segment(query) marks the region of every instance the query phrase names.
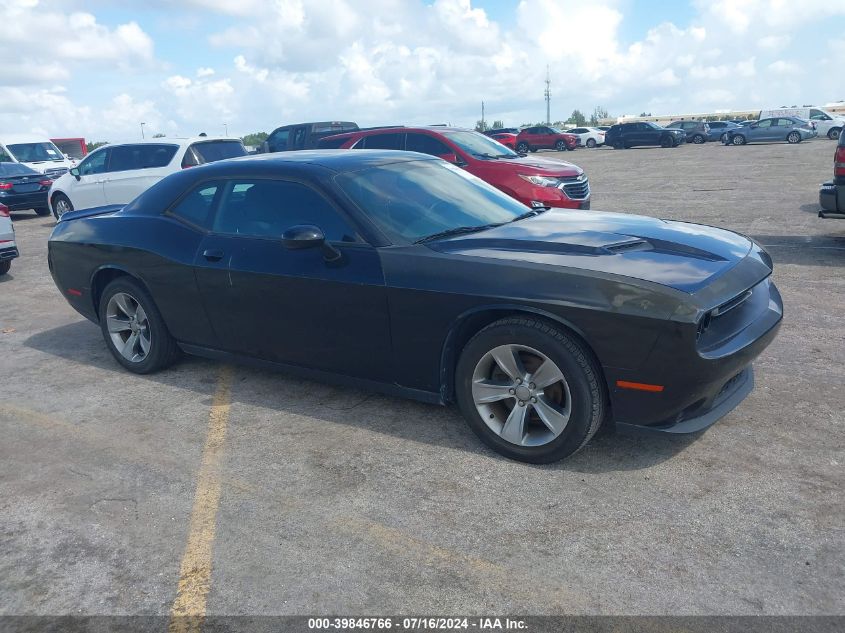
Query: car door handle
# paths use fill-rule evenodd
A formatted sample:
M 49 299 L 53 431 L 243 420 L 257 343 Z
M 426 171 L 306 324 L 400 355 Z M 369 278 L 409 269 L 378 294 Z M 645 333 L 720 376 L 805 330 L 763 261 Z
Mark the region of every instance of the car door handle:
M 225 256 L 224 251 L 212 249 L 208 249 L 203 252 L 203 256 L 206 260 L 214 262 L 219 261 Z

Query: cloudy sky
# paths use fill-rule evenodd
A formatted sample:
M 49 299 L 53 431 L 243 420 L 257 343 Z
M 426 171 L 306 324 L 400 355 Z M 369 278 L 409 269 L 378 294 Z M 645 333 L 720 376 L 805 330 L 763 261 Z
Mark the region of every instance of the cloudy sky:
M 149 0 L 134 2 L 95 0 L 1 0 L 0 11 L 5 58 L 0 68 L 0 132 L 33 132 L 115 142 L 139 138 L 142 120 L 148 134 L 219 134 L 242 135 L 300 121 L 334 119 L 354 120 L 361 125 L 447 123 L 472 126 L 480 116 L 480 101 L 485 100 L 488 120 L 501 119 L 510 126 L 545 118 L 543 91 L 547 63 L 552 71 L 552 120 L 566 119 L 575 107 L 588 113 L 599 104 L 613 114 L 696 112 L 825 103 L 845 98 L 845 0 L 702 0 L 663 2 L 640 0 L 219 0 Z

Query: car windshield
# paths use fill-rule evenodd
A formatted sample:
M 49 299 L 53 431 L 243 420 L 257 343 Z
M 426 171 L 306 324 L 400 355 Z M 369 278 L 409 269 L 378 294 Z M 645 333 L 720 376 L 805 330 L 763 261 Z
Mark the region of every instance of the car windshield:
M 39 173 L 23 164 L 7 162 L 0 162 L 0 177 L 7 177 L 27 175 L 36 175 Z
M 441 161 L 423 160 L 399 162 L 340 174 L 334 178 L 340 187 L 364 213 L 393 243 L 412 243 L 429 236 L 457 229 L 501 224 L 512 221 L 525 214 L 528 208 L 485 182 L 457 167 Z
M 442 134 L 467 153 L 479 158 L 515 158 L 519 156 L 514 152 L 494 139 L 473 131 L 449 131 Z
M 655 129 L 663 129 L 661 126 L 653 122 L 646 122 L 646 126 L 647 125 Z
M 63 161 L 63 157 L 61 153 L 52 142 L 41 142 L 39 143 L 29 143 L 13 144 L 7 145 L 8 149 L 19 162 L 27 162 Z

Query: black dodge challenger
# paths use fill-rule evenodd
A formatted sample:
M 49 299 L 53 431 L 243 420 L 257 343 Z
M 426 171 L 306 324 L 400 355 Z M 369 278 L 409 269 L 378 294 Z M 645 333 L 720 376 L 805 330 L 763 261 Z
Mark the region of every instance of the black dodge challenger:
M 585 445 L 603 422 L 675 433 L 701 431 L 736 407 L 753 388 L 752 362 L 774 338 L 782 318 L 782 299 L 770 278 L 773 261 L 750 239 L 721 229 L 631 215 L 528 208 L 471 175 L 437 158 L 406 152 L 361 150 L 284 153 L 223 161 L 172 174 L 127 205 L 69 212 L 57 223 L 49 242 L 49 265 L 56 285 L 74 308 L 101 327 L 106 344 L 118 362 L 135 373 L 155 372 L 173 362 L 181 351 L 226 360 L 244 360 L 295 371 L 309 378 L 334 380 L 435 403 L 456 402 L 473 430 L 489 446 L 510 458 L 539 463 L 562 459 Z

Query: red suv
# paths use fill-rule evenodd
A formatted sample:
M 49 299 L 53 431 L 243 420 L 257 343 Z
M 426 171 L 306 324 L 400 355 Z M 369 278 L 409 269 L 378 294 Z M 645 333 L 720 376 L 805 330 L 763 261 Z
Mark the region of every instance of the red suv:
M 576 135 L 563 132 L 552 127 L 544 126 L 535 126 L 522 129 L 517 136 L 516 145 L 516 150 L 521 153 L 535 152 L 539 149 L 554 149 L 558 151 L 573 150 L 577 147 L 580 138 Z
M 561 160 L 520 156 L 491 138 L 471 130 L 437 126 L 433 127 L 395 127 L 370 129 L 322 138 L 318 144 L 318 148 L 363 149 L 387 149 L 413 151 L 436 156 L 462 168 L 492 185 L 528 206 L 543 206 L 582 209 L 590 209 L 590 189 L 587 177 L 581 168 Z

